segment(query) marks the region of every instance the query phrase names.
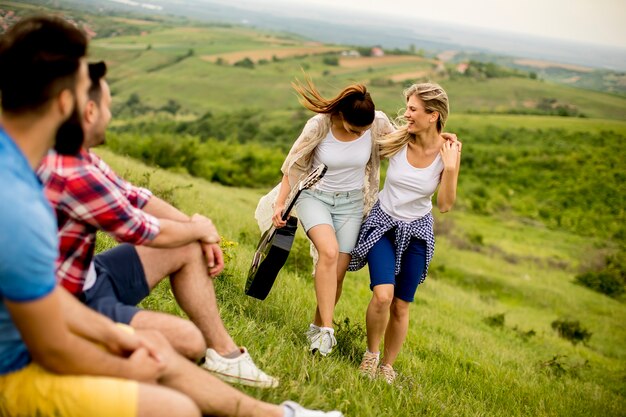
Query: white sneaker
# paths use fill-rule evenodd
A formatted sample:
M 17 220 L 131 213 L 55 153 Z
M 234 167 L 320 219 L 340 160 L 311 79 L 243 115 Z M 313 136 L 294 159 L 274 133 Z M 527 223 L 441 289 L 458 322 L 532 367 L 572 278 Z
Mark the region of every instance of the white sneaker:
M 266 374 L 256 366 L 245 347 L 240 347 L 242 354 L 235 358 L 225 358 L 219 355 L 215 350 L 210 348 L 206 350 L 205 361 L 201 366 L 219 378 L 226 382 L 261 388 L 273 388 L 278 386 L 279 380 Z
M 320 332 L 320 327 L 316 325 L 310 323 L 309 328 L 305 333 L 306 336 L 309 343 L 310 344 L 311 343 L 313 338 L 316 334 Z
M 307 409 L 292 401 L 285 401 L 280 405 L 293 411 L 294 417 L 344 417 L 343 413 L 339 411 L 333 411 L 327 412 L 316 410 L 311 410 Z
M 337 343 L 336 339 L 334 336 L 334 330 L 331 328 L 321 327 L 319 332 L 311 338 L 310 348 L 309 348 L 312 353 L 319 352 L 322 356 L 326 356 L 332 352 L 332 350 Z

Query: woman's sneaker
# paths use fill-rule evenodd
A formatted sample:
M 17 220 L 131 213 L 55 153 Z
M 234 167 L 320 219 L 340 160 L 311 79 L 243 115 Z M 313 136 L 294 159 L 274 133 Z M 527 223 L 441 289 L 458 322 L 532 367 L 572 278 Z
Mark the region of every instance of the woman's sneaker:
M 313 338 L 316 334 L 320 332 L 320 327 L 314 324 L 310 324 L 309 327 L 309 328 L 305 333 L 306 336 L 309 343 L 310 344 L 311 343 Z
M 366 350 L 366 352 L 364 353 L 362 361 L 359 367 L 359 372 L 363 375 L 373 379 L 376 375 L 377 370 L 379 362 L 379 354 L 370 352 Z
M 337 342 L 334 336 L 334 329 L 326 327 L 321 327 L 319 332 L 311 338 L 310 348 L 311 353 L 319 352 L 322 356 L 326 356 L 332 352 L 332 349 L 336 346 Z
M 381 365 L 378 369 L 378 374 L 389 384 L 393 384 L 397 376 L 397 374 L 393 368 L 390 364 L 383 364 L 385 365 Z

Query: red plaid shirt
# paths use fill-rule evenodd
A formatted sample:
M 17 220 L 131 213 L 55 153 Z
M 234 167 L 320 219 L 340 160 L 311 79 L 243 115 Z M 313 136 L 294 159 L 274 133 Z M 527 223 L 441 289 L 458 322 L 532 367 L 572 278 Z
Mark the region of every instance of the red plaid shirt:
M 109 166 L 93 153 L 83 150 L 76 156 L 64 156 L 52 151 L 45 157 L 37 173 L 44 184 L 46 196 L 56 211 L 60 246 L 60 255 L 56 263 L 56 274 L 59 281 L 67 290 L 74 294 L 80 294 L 93 258 L 97 229 L 107 232 L 120 242 L 126 242 L 138 245 L 154 239 L 160 231 L 158 219 L 141 210 L 152 196 L 149 190 L 133 186 L 116 175 Z

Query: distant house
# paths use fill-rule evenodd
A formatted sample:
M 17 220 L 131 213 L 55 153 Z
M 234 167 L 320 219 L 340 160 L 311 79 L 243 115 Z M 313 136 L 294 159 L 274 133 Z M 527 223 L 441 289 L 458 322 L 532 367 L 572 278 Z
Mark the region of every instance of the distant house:
M 456 68 L 457 72 L 461 74 L 465 74 L 469 67 L 469 63 L 459 63 Z
M 373 47 L 371 50 L 371 56 L 374 57 L 381 57 L 385 55 L 385 54 L 382 48 L 378 47 Z
M 360 57 L 361 55 L 358 51 L 354 50 L 347 50 L 341 52 L 341 56 L 346 57 Z

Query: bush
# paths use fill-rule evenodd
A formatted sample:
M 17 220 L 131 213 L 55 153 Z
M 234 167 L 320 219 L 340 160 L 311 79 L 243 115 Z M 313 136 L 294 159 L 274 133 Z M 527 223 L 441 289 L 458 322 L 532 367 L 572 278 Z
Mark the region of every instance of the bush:
M 247 68 L 250 69 L 254 69 L 255 65 L 253 61 L 250 58 L 246 57 L 245 58 L 241 60 L 234 63 L 233 65 L 237 67 Z
M 327 56 L 323 58 L 323 62 L 325 65 L 334 66 L 338 66 L 339 64 L 339 60 L 337 56 Z
M 360 323 L 351 323 L 347 317 L 341 322 L 333 322 L 336 328 L 335 334 L 337 341 L 336 349 L 338 354 L 349 359 L 352 363 L 359 364 L 365 348 L 366 331 Z
M 578 284 L 586 287 L 595 291 L 615 298 L 621 295 L 625 292 L 624 285 L 617 277 L 607 271 L 601 271 L 599 272 L 587 272 L 576 276 L 575 281 Z
M 501 314 L 497 314 L 486 317 L 483 321 L 487 324 L 492 327 L 500 327 L 500 328 L 504 327 L 505 321 L 505 315 L 506 314 L 502 313 Z
M 592 335 L 592 333 L 582 327 L 581 326 L 579 320 L 571 320 L 564 319 L 560 320 L 556 320 L 551 323 L 551 327 L 556 330 L 559 336 L 566 339 L 570 341 L 575 345 L 582 341 L 584 345 L 589 340 Z
M 593 265 L 587 270 L 575 277 L 575 283 L 586 287 L 598 292 L 609 296 L 615 298 L 619 297 L 626 292 L 626 252 L 622 250 L 611 255 L 605 256 L 603 260 L 598 259 L 596 263 L 600 265 Z

